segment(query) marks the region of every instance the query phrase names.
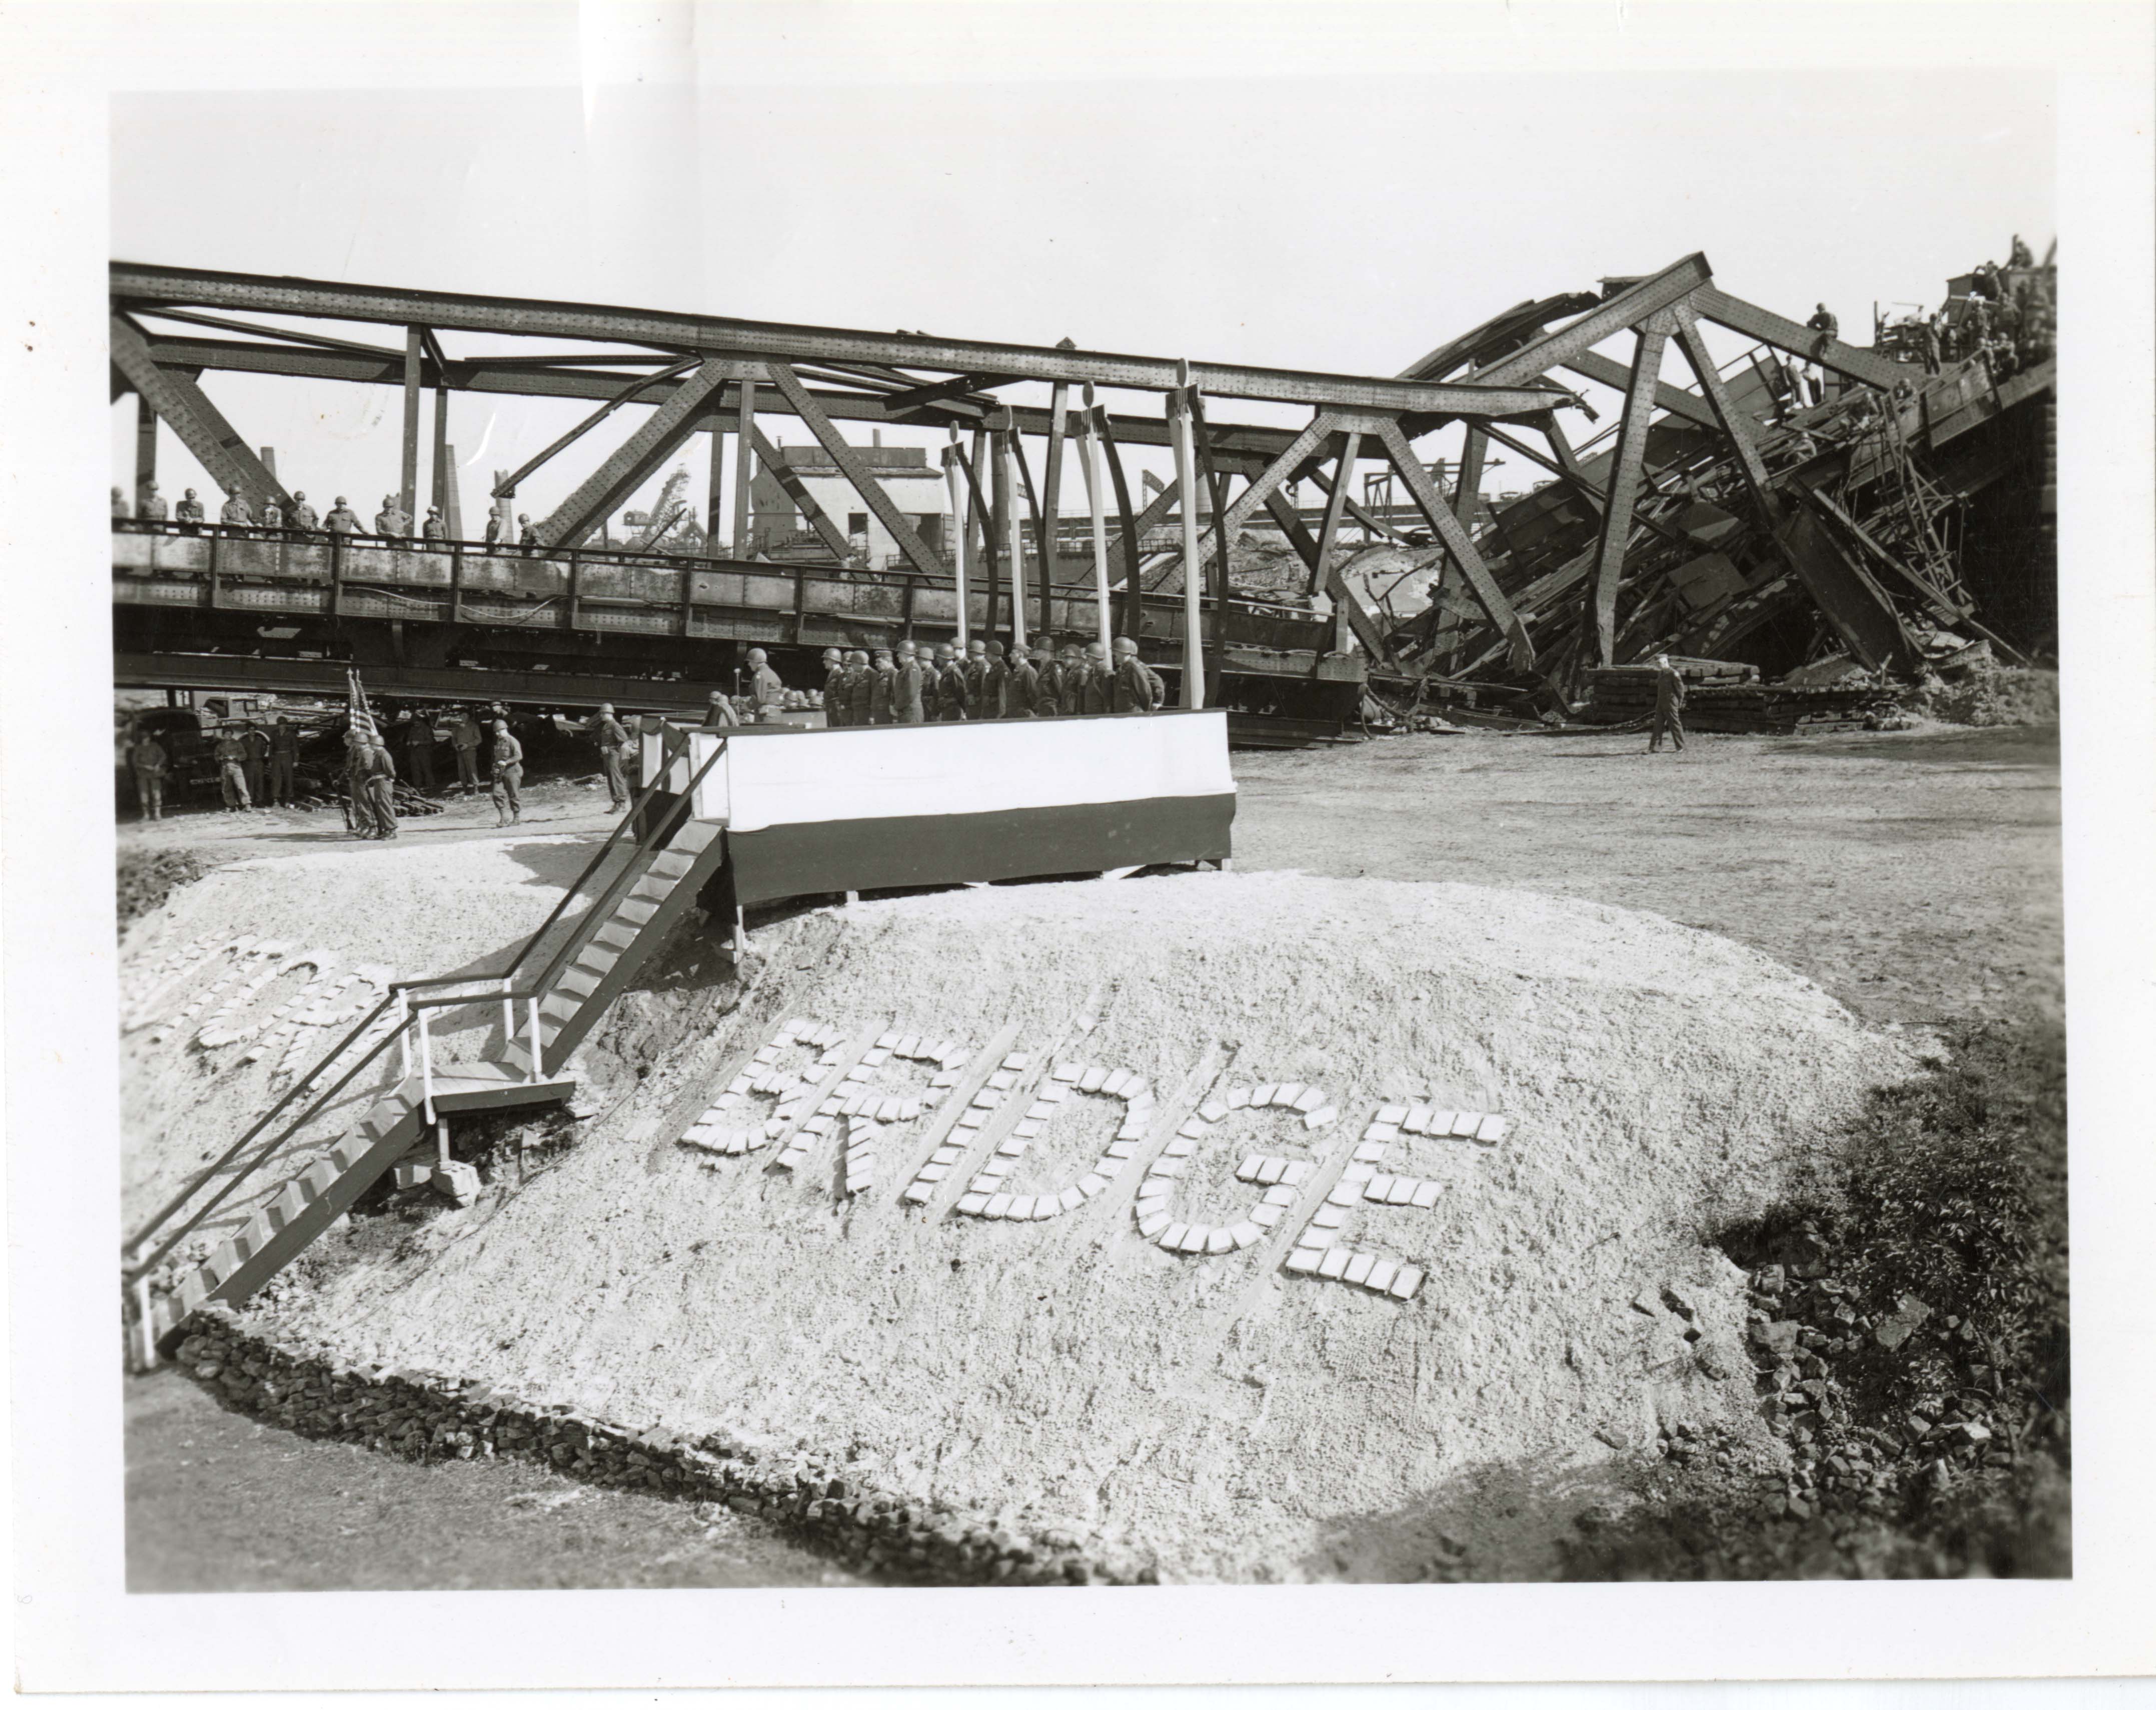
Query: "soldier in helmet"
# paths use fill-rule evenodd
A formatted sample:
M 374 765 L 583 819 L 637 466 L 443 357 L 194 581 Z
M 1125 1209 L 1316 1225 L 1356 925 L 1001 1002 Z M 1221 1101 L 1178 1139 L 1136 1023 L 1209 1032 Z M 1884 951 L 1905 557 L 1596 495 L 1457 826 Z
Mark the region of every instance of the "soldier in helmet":
M 847 704 L 847 721 L 850 727 L 866 727 L 872 721 L 873 675 L 866 651 L 859 649 L 849 650 L 845 656 L 846 668 L 841 681 L 841 693 Z
M 909 638 L 898 643 L 894 690 L 894 721 L 901 724 L 919 724 L 925 721 L 928 672 L 913 641 Z
M 195 489 L 189 487 L 184 490 L 182 497 L 175 506 L 175 520 L 184 524 L 201 524 L 204 520 L 204 510 Z
M 746 658 L 749 670 L 749 692 L 756 719 L 758 723 L 775 721 L 783 706 L 785 690 L 782 681 L 768 665 L 766 653 L 761 649 L 751 649 Z
M 286 526 L 295 531 L 306 533 L 316 531 L 320 525 L 318 515 L 314 507 L 308 503 L 305 491 L 295 490 L 291 496 L 292 502 L 285 517 Z
M 563 733 L 590 736 L 597 744 L 608 794 L 610 812 L 625 811 L 632 798 L 626 782 L 626 759 L 632 742 L 626 730 L 616 718 L 611 704 L 603 702 L 590 718 L 578 724 L 556 716 L 553 722 Z
M 878 726 L 889 726 L 896 722 L 896 695 L 897 670 L 893 655 L 889 649 L 877 649 L 874 655 L 869 678 L 869 714 L 866 722 Z
M 357 534 L 360 527 L 360 518 L 350 507 L 345 496 L 337 496 L 326 521 L 326 527 L 331 534 L 344 535 Z
M 985 639 L 976 635 L 967 642 L 963 667 L 966 675 L 968 716 L 976 718 L 995 716 L 986 710 L 985 692 L 989 662 Z
M 1084 673 L 1081 689 L 1081 711 L 1087 715 L 1111 714 L 1114 710 L 1114 670 L 1109 661 L 1107 650 L 1096 641 L 1087 644 L 1085 650 Z
M 824 673 L 823 702 L 827 728 L 843 727 L 847 721 L 846 696 L 841 691 L 845 670 L 844 657 L 839 649 L 824 648 L 820 657 Z
M 1004 675 L 1003 716 L 1007 719 L 1029 719 L 1035 716 L 1040 689 L 1039 677 L 1024 643 L 1014 641 L 1008 652 Z
M 131 517 L 130 507 L 121 486 L 116 485 L 110 488 L 111 516 L 116 519 L 126 520 Z
M 143 484 L 137 515 L 139 520 L 164 521 L 167 516 L 167 503 L 160 495 L 157 483 L 153 480 Z
M 1660 752 L 1665 735 L 1670 737 L 1676 750 L 1681 751 L 1686 747 L 1681 714 L 1686 696 L 1684 682 L 1666 655 L 1658 655 L 1655 660 L 1656 698 L 1649 752 Z
M 422 526 L 422 536 L 428 540 L 445 540 L 447 537 L 446 525 L 439 506 L 429 506 Z
M 1165 701 L 1165 684 L 1139 657 L 1138 644 L 1133 637 L 1122 636 L 1113 641 L 1116 661 L 1114 675 L 1115 711 L 1119 713 L 1151 714 L 1158 711 Z
M 1066 643 L 1061 650 L 1059 664 L 1059 713 L 1065 716 L 1078 716 L 1084 711 L 1085 687 L 1089 669 L 1082 650 L 1075 641 Z
M 942 644 L 937 648 L 934 686 L 934 716 L 937 721 L 965 721 L 968 715 L 968 677 L 965 661 L 953 644 Z

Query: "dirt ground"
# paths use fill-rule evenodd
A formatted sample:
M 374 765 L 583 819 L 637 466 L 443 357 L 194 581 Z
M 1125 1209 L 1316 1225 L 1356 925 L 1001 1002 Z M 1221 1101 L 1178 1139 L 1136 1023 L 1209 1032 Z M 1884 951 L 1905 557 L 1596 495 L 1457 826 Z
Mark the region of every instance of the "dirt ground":
M 1415 737 L 1332 752 L 1238 755 L 1237 867 L 1517 888 L 1647 911 L 1753 947 L 1813 979 L 1868 1022 L 1911 1024 L 2057 1007 L 2061 1000 L 2058 763 L 2055 729 L 1912 732 L 1818 740 L 1698 737 L 1683 754 L 1645 755 L 1638 737 Z M 585 1562 L 593 1577 L 510 1581 L 451 1560 L 463 1580 L 412 1579 L 413 1564 L 385 1542 L 378 1565 L 345 1564 L 341 1577 L 307 1579 L 307 1539 L 323 1526 L 337 1536 L 341 1501 L 293 1474 L 285 1578 L 264 1567 L 266 1584 L 540 1584 L 721 1583 L 634 1578 L 651 1560 L 639 1549 Z M 365 860 L 388 852 L 346 840 L 337 820 L 300 814 L 244 819 L 203 813 L 121 833 L 121 846 L 197 846 L 221 860 L 342 847 Z M 220 1486 L 169 1481 L 138 1504 L 146 1560 L 176 1559 L 171 1541 L 223 1526 Z M 533 790 L 521 833 L 597 830 L 610 823 L 591 786 L 570 780 Z M 418 1506 L 403 1529 L 426 1533 L 418 1516 L 431 1508 L 456 1533 L 459 1500 L 433 1470 L 356 1456 Z M 492 839 L 492 813 L 482 802 L 410 824 L 410 835 L 432 842 Z M 131 1458 L 167 1456 L 184 1421 L 151 1408 L 131 1423 Z M 531 1554 L 588 1536 L 573 1506 L 526 1517 Z M 754 1583 L 812 1583 L 821 1566 L 802 1556 L 789 1569 L 759 1564 Z M 219 1414 L 223 1424 L 312 1456 L 353 1451 L 296 1442 Z M 663 1554 L 666 1516 L 653 1514 L 651 1553 Z
M 779 1539 L 759 1523 L 719 1507 L 700 1507 L 582 1485 L 529 1463 L 473 1460 L 421 1468 L 348 1445 L 309 1440 L 223 1410 L 203 1389 L 171 1370 L 128 1380 L 126 1407 L 127 1589 L 132 1592 L 279 1590 L 593 1589 L 859 1584 L 863 1581 Z
M 2059 767 L 2056 727 L 1858 734 L 1820 739 L 1696 735 L 1684 752 L 1648 755 L 1643 736 L 1404 737 L 1349 750 L 1238 755 L 1237 866 L 1515 887 L 1640 909 L 1738 940 L 1810 977 L 1868 1022 L 1912 1024 L 2056 1007 L 2062 1000 Z

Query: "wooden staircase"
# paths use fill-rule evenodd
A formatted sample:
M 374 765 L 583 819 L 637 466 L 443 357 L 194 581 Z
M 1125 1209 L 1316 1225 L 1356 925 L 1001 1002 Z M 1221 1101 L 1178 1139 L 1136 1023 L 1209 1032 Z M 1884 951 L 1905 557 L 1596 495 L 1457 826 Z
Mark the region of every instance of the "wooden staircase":
M 578 1084 L 563 1069 L 571 1055 L 681 921 L 726 858 L 721 824 L 687 819 L 667 842 L 662 831 L 651 834 L 604 893 L 572 935 L 567 958 L 559 956 L 524 999 L 536 1004 L 529 1025 L 506 1028 L 489 1040 L 492 1060 L 429 1068 L 424 1050 L 412 1072 L 411 1035 L 426 1029 L 409 1011 L 501 1002 L 514 1019 L 517 1007 L 505 991 L 411 1001 L 410 992 L 429 986 L 507 984 L 509 976 L 408 983 L 398 993 L 408 1015 L 346 1073 L 347 1081 L 395 1040 L 405 1052 L 408 1071 L 377 1097 L 357 1127 L 285 1181 L 201 1263 L 182 1272 L 167 1294 L 151 1301 L 148 1273 L 243 1180 L 294 1138 L 308 1117 L 295 1118 L 151 1256 L 143 1257 L 166 1227 L 269 1122 L 264 1121 L 128 1244 L 136 1262 L 127 1270 L 142 1358 L 176 1345 L 187 1317 L 212 1300 L 239 1306 L 285 1266 L 375 1184 L 425 1140 L 429 1095 L 434 1116 L 566 1101 Z M 293 1089 L 295 1095 L 326 1073 L 376 1018 L 370 1017 Z M 613 843 L 610 838 L 568 894 L 596 873 Z M 562 911 L 560 907 L 516 958 L 520 966 Z M 346 1082 L 341 1080 L 317 1101 L 316 1111 Z M 531 1066 L 532 1037 L 538 1040 L 539 1067 Z

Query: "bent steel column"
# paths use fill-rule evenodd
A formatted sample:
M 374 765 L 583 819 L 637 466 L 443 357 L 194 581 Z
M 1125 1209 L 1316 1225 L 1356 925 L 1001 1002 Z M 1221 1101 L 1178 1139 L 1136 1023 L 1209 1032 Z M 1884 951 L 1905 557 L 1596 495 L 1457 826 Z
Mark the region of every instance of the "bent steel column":
M 1592 597 L 1594 629 L 1599 663 L 1605 667 L 1614 663 L 1616 599 L 1634 510 L 1640 489 L 1648 434 L 1663 353 L 1677 322 L 1666 307 L 1652 314 L 1639 330 L 1597 547 Z

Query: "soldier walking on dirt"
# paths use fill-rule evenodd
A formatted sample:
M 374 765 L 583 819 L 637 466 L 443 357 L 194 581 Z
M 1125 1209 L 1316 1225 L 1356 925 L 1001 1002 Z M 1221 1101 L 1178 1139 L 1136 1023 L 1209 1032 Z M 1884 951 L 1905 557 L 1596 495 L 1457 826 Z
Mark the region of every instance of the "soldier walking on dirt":
M 287 716 L 279 716 L 270 734 L 269 757 L 269 796 L 272 804 L 290 806 L 295 800 L 299 734 Z
M 169 766 L 167 752 L 147 730 L 138 732 L 129 751 L 129 762 L 136 789 L 140 817 L 146 820 L 162 819 L 163 783 Z
M 521 745 L 511 732 L 506 721 L 497 720 L 493 727 L 491 797 L 497 813 L 497 826 L 511 825 L 521 822 L 521 786 L 523 754 Z
M 1686 693 L 1682 678 L 1671 665 L 1666 655 L 1660 655 L 1656 659 L 1656 697 L 1649 752 L 1660 752 L 1665 734 L 1670 737 L 1675 750 L 1681 751 L 1686 747 L 1681 713 Z
M 616 718 L 611 703 L 603 703 L 591 717 L 579 724 L 556 716 L 553 723 L 567 734 L 590 736 L 596 742 L 609 796 L 609 811 L 619 813 L 629 806 L 631 793 L 627 784 L 625 764 L 631 738 Z

